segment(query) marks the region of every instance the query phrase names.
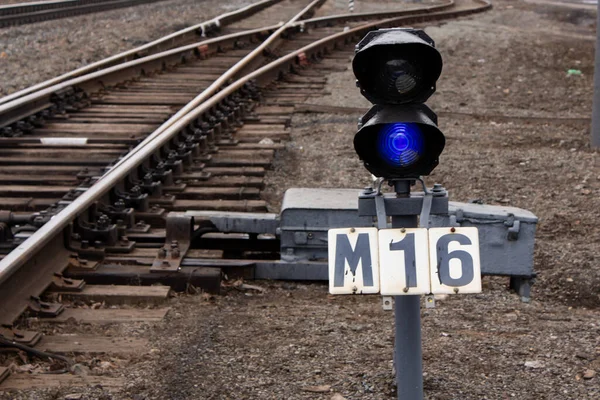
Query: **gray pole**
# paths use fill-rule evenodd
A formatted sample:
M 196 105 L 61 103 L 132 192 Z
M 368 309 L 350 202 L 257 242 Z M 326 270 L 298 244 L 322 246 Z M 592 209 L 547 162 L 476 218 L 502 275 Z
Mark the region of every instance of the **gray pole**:
M 394 356 L 397 387 L 397 400 L 423 400 L 421 325 L 420 312 L 420 295 L 407 295 L 405 296 L 395 296 L 395 351 Z M 410 228 L 417 227 L 417 216 L 393 216 L 392 221 L 392 228 Z M 410 197 L 410 181 L 397 181 L 394 186 L 398 197 Z
M 600 1 L 598 1 L 597 22 L 596 26 L 597 34 L 595 57 L 594 80 L 594 92 L 592 116 L 591 135 L 591 144 L 592 148 L 596 147 L 600 147 Z

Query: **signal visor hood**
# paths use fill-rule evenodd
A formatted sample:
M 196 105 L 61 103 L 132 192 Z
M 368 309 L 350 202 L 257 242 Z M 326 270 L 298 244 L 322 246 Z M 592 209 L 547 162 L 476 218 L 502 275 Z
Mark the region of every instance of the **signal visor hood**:
M 442 67 L 442 60 L 441 56 L 434 46 L 433 40 L 421 30 L 395 28 L 393 29 L 383 29 L 369 32 L 356 47 L 355 56 L 352 63 L 354 72 L 362 95 L 374 104 L 401 104 L 413 102 L 423 103 L 435 92 L 435 84 L 441 73 Z

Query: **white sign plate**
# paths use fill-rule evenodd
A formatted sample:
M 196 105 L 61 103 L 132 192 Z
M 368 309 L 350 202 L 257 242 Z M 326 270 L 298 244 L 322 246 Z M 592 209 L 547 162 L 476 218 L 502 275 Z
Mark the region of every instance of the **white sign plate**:
M 379 231 L 375 228 L 342 228 L 328 230 L 329 290 L 330 294 L 374 294 L 380 291 L 378 245 L 377 237 Z
M 474 227 L 464 227 L 460 228 L 429 228 L 429 241 L 431 284 L 431 292 L 437 294 L 453 294 L 478 293 L 482 292 L 481 283 L 481 273 L 478 230 Z
M 383 229 L 379 231 L 379 244 L 380 278 L 381 295 L 405 295 L 426 294 L 430 293 L 430 286 L 428 230 L 424 228 L 417 228 L 413 229 Z

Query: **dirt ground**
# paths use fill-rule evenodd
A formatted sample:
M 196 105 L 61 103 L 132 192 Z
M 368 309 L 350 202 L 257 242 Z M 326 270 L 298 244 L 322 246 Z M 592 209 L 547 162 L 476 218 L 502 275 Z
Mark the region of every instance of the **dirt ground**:
M 440 117 L 440 127 L 447 137 L 446 149 L 428 183 L 441 182 L 449 189 L 452 201 L 480 199 L 489 204 L 502 204 L 526 208 L 539 216 L 534 266 L 539 275 L 529 303 L 522 303 L 507 287 L 506 278 L 485 278 L 483 294 L 451 297 L 433 309 L 422 309 L 425 396 L 429 399 L 600 399 L 600 271 L 599 258 L 600 168 L 597 151 L 589 147 L 593 68 L 595 14 L 588 11 L 507 0 L 495 1 L 493 11 L 425 29 L 436 41 L 445 63 L 435 96 L 428 102 Z M 83 393 L 82 399 L 395 399 L 392 374 L 393 314 L 382 310 L 379 296 L 330 296 L 324 283 L 261 282 L 256 283 L 265 291 L 241 291 L 228 287 L 223 296 L 181 296 L 171 300 L 172 309 L 166 321 L 156 327 L 116 328 L 114 335 L 130 334 L 151 338 L 152 350 L 108 374 L 128 380 L 124 390 L 114 393 L 99 387 L 84 389 L 63 389 L 0 395 L 2 399 L 63 399 L 68 394 Z M 292 139 L 269 174 L 265 197 L 276 212 L 284 190 L 290 187 L 363 187 L 370 180 L 351 147 L 358 114 L 297 114 L 292 123 Z M 328 76 L 330 96 L 309 99 L 309 103 L 369 108 L 353 85 L 353 74 L 349 71 Z M 571 68 L 582 74 L 567 74 Z

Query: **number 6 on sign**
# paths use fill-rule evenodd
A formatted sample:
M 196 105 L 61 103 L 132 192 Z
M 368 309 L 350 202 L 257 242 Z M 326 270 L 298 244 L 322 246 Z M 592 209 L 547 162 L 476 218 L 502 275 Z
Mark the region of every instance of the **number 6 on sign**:
M 431 292 L 437 294 L 470 293 L 481 293 L 481 279 L 479 245 L 478 230 L 473 227 L 465 227 L 461 228 L 429 228 L 429 245 L 431 268 Z

